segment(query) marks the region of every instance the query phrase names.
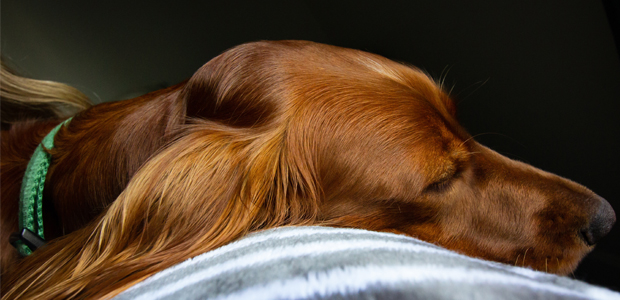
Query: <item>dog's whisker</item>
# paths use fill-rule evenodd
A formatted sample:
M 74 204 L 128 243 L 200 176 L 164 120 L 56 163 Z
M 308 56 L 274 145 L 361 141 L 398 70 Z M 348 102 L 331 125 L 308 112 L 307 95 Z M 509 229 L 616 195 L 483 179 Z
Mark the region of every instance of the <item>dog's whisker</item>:
M 464 154 L 471 155 L 469 156 L 476 154 L 480 154 L 483 152 L 479 152 L 475 151 L 476 152 L 467 152 Z
M 472 136 L 467 139 L 460 144 L 460 146 L 461 146 L 472 139 L 480 136 L 489 135 L 495 135 L 500 136 L 506 138 L 512 142 L 513 142 L 526 149 L 529 148 L 520 142 L 516 139 L 508 135 L 496 132 L 482 132 L 484 133 L 479 133 Z M 512 155 L 515 156 L 517 155 Z
M 492 132 L 482 132 L 484 133 L 479 133 L 472 136 L 471 136 L 459 144 L 459 147 L 465 144 L 471 140 L 477 137 L 485 135 L 495 135 L 506 136 L 500 133 Z
M 448 90 L 448 95 L 452 95 L 453 91 L 456 86 L 456 84 L 453 84 L 449 91 Z
M 457 104 L 458 105 L 460 105 L 477 91 L 488 82 L 491 78 L 490 77 L 483 81 L 479 81 L 471 85 L 459 93 L 457 96 L 468 89 L 476 85 L 478 85 L 475 89 L 466 96 L 462 98 L 461 99 Z
M 525 267 L 525 261 L 527 253 L 530 248 L 527 248 L 524 254 L 522 266 Z
M 442 89 L 444 89 L 446 80 L 449 72 L 452 66 L 446 65 L 442 71 L 440 75 L 439 82 L 439 87 Z
M 519 155 L 513 154 L 515 153 L 505 152 L 501 152 L 499 153 L 507 157 L 511 157 L 512 159 L 516 159 L 516 160 L 524 162 L 529 164 L 529 161 L 525 158 Z

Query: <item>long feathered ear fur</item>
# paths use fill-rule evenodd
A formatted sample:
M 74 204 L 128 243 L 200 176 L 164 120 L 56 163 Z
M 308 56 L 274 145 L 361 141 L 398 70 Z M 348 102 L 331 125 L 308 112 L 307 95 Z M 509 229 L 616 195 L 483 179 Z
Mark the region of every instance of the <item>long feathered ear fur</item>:
M 176 129 L 175 138 L 137 172 L 121 195 L 101 216 L 87 227 L 53 241 L 24 260 L 10 279 L 3 282 L 4 299 L 42 299 L 111 297 L 156 272 L 195 256 L 226 244 L 249 232 L 277 226 L 309 224 L 315 222 L 318 212 L 319 191 L 311 162 L 298 151 L 290 151 L 285 122 L 269 122 L 259 126 L 241 126 L 229 120 L 238 120 L 227 108 L 217 122 L 205 119 L 207 111 L 190 113 L 185 124 Z M 252 94 L 231 91 L 240 86 L 239 82 L 223 86 L 221 75 L 232 76 L 227 70 L 217 70 L 216 61 L 203 67 L 188 83 L 182 96 L 188 108 L 196 106 L 195 101 L 213 101 L 212 97 L 220 98 L 218 104 L 208 111 L 210 120 L 217 116 L 217 106 L 226 107 L 226 95 Z

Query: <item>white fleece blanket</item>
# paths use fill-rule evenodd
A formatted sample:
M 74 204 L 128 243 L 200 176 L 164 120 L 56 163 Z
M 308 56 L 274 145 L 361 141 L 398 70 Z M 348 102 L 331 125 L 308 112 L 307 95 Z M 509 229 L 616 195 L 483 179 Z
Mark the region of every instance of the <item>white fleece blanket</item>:
M 269 230 L 253 234 L 233 243 L 206 253 L 156 274 L 117 296 L 115 300 L 132 299 L 150 300 L 157 299 L 406 299 L 620 299 L 619 293 L 575 280 L 517 267 L 471 258 L 410 237 L 355 229 L 344 229 L 321 227 L 290 227 Z

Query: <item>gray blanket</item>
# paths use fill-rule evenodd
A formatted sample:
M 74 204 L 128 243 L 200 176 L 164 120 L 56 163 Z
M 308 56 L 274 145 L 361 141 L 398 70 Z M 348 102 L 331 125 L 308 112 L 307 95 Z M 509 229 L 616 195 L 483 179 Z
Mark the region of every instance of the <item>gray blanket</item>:
M 253 234 L 233 243 L 206 253 L 163 271 L 132 287 L 115 298 L 116 300 L 131 299 L 302 299 L 541 299 L 620 299 L 620 294 L 578 281 L 531 270 L 467 257 L 425 242 L 405 236 L 354 229 L 342 229 L 322 227 L 290 227 L 270 230 Z

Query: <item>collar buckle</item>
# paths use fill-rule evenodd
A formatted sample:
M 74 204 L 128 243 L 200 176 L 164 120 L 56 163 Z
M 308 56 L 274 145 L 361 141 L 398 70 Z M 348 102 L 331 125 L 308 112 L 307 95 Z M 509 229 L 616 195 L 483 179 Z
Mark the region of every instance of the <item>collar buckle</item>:
M 20 232 L 15 232 L 10 235 L 10 242 L 13 246 L 19 250 L 22 248 L 20 244 L 27 246 L 31 251 L 35 251 L 37 249 L 41 247 L 45 244 L 45 240 L 43 239 L 32 231 L 24 227 Z M 25 256 L 24 253 L 21 253 L 22 251 L 20 253 Z

